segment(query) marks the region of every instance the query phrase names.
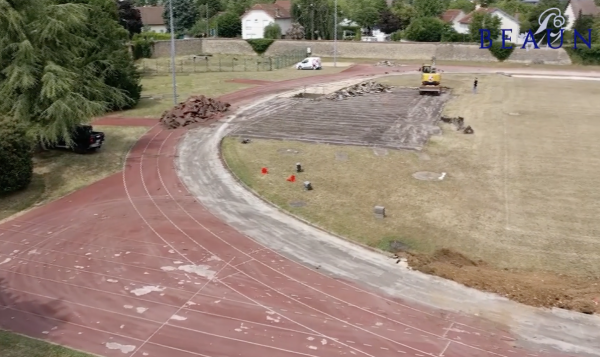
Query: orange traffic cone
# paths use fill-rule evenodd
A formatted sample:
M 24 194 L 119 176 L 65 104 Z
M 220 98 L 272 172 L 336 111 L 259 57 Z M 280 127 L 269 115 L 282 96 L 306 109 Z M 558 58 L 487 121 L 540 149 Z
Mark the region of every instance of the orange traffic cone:
M 261 169 L 261 173 L 263 174 L 267 174 L 268 173 L 268 169 L 266 167 L 262 167 Z
M 288 177 L 287 180 L 287 181 L 291 182 L 295 182 L 296 178 L 295 175 L 292 175 Z

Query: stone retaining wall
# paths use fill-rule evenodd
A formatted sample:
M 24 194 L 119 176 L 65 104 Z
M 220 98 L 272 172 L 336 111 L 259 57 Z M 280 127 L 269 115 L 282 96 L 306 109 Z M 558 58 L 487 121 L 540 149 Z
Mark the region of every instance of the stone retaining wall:
M 480 49 L 478 45 L 464 44 L 430 43 L 367 42 L 351 41 L 337 41 L 337 55 L 342 58 L 354 58 L 400 60 L 430 60 L 433 55 L 439 61 L 465 61 L 498 62 L 487 49 Z M 178 56 L 206 53 L 211 54 L 223 54 L 245 56 L 255 56 L 254 52 L 250 45 L 244 40 L 238 39 L 189 39 L 187 40 L 177 40 L 176 49 Z M 333 41 L 306 41 L 278 40 L 270 46 L 265 55 L 270 56 L 275 56 L 297 51 L 305 51 L 309 46 L 314 55 L 324 57 L 333 57 Z M 527 51 L 516 48 L 507 62 L 557 64 L 561 65 L 572 64 L 568 55 L 563 49 L 542 49 Z M 170 41 L 159 41 L 155 43 L 154 57 L 167 57 L 170 52 Z

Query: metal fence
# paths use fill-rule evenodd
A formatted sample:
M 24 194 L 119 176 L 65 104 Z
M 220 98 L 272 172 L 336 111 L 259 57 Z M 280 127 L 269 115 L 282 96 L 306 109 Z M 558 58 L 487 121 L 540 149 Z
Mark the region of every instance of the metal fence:
M 245 72 L 272 71 L 284 68 L 288 68 L 305 58 L 306 54 L 303 52 L 298 52 L 279 56 L 266 57 L 260 56 L 247 57 L 241 56 L 215 56 L 195 55 L 177 58 L 175 60 L 175 73 L 181 73 L 223 72 Z M 171 59 L 158 58 L 160 59 L 143 59 L 137 64 L 143 74 L 152 75 L 163 75 L 172 73 Z

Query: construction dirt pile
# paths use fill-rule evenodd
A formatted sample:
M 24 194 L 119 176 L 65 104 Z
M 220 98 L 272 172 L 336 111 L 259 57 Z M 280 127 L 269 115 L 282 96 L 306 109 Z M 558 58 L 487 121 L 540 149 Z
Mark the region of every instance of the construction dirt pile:
M 192 96 L 185 101 L 179 104 L 170 110 L 164 112 L 159 122 L 167 129 L 175 129 L 198 123 L 202 123 L 219 118 L 223 112 L 228 111 L 230 104 L 200 95 L 201 96 Z
M 326 99 L 335 100 L 341 100 L 352 97 L 361 96 L 365 94 L 382 93 L 389 93 L 393 87 L 372 81 L 367 81 L 339 90 L 330 94 L 325 97 Z
M 496 268 L 480 260 L 476 261 L 470 259 L 459 253 L 449 249 L 441 249 L 430 255 L 401 251 L 396 252 L 396 258 L 405 258 L 410 268 L 432 275 L 455 281 L 468 287 L 497 294 L 518 302 L 532 306 L 551 308 L 555 307 L 589 314 L 600 313 L 600 280 L 593 278 L 575 277 L 551 273 L 518 271 L 514 270 Z

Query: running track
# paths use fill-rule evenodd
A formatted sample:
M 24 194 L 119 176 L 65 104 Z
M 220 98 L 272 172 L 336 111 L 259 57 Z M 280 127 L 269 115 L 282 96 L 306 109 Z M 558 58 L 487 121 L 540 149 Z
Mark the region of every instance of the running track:
M 29 212 L 0 226 L 0 277 L 4 285 L 0 293 L 0 327 L 105 356 L 231 357 L 298 356 L 358 356 L 377 357 L 400 356 L 436 357 L 567 356 L 556 352 L 521 349 L 513 346 L 517 337 L 483 320 L 436 311 L 378 295 L 350 283 L 322 275 L 316 270 L 290 261 L 222 223 L 196 202 L 179 180 L 173 163 L 181 131 L 166 131 L 154 126 L 131 150 L 123 171 L 55 202 Z M 238 106 L 258 97 L 298 86 L 391 70 L 358 66 L 341 74 L 288 81 L 247 89 L 223 98 Z

